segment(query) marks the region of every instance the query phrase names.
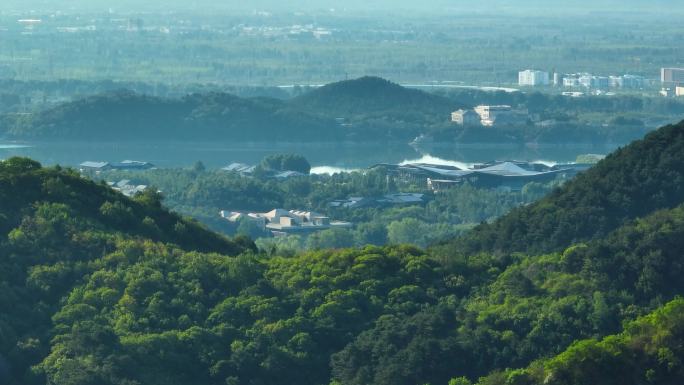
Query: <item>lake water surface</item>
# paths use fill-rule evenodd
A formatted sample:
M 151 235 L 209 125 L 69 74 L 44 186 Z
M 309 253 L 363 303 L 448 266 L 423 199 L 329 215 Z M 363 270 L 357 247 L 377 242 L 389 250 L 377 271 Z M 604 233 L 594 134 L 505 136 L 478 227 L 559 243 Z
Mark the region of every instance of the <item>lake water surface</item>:
M 85 161 L 99 161 L 116 162 L 128 159 L 151 162 L 159 167 L 187 167 L 200 160 L 209 168 L 218 168 L 234 162 L 256 164 L 265 156 L 278 153 L 294 153 L 304 155 L 314 167 L 314 172 L 332 172 L 364 168 L 380 163 L 424 162 L 428 163 L 469 164 L 494 160 L 518 160 L 556 162 L 571 162 L 580 154 L 594 153 L 605 154 L 617 148 L 618 144 L 594 146 L 572 144 L 541 147 L 475 144 L 466 146 L 431 144 L 418 148 L 399 142 L 329 143 L 219 143 L 215 142 L 107 143 L 71 142 L 49 143 L 0 143 L 0 160 L 15 156 L 27 156 L 47 165 L 75 166 Z

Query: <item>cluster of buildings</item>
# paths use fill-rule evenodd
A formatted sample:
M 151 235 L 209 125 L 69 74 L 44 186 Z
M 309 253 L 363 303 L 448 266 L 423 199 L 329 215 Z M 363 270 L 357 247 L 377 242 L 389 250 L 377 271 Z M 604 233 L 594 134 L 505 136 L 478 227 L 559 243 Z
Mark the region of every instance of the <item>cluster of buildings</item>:
M 515 110 L 510 105 L 481 105 L 471 109 L 462 109 L 452 112 L 451 117 L 452 122 L 462 126 L 482 126 L 487 127 L 507 125 L 523 125 L 527 123 L 529 117 L 527 111 Z
M 580 73 L 576 74 L 567 74 L 562 76 L 562 85 L 566 88 L 577 88 L 602 90 L 611 89 L 642 89 L 648 85 L 647 80 L 643 77 L 634 75 L 608 76 L 598 76 L 587 73 Z
M 662 85 L 661 94 L 667 97 L 680 97 L 684 96 L 684 68 L 662 68 L 661 71 L 661 81 Z
M 243 25 L 236 27 L 239 33 L 244 36 L 254 36 L 274 38 L 283 37 L 291 39 L 305 39 L 309 38 L 322 39 L 329 37 L 333 34 L 333 30 L 311 24 L 297 24 L 285 27 L 267 26 L 247 26 Z
M 419 163 L 400 165 L 381 164 L 374 167 L 382 167 L 395 177 L 401 180 L 409 182 L 425 182 L 430 190 L 437 192 L 467 183 L 476 187 L 485 188 L 497 188 L 512 191 L 519 191 L 527 184 L 531 182 L 549 182 L 557 178 L 568 178 L 573 176 L 578 172 L 587 169 L 589 165 L 572 164 L 551 166 L 540 163 L 513 161 L 499 161 L 475 165 L 467 169 L 451 166 Z
M 565 95 L 574 96 L 579 96 L 584 94 L 577 90 L 595 90 L 598 92 L 613 89 L 630 89 L 634 90 L 643 89 L 653 85 L 653 82 L 641 76 L 627 74 L 619 76 L 599 76 L 588 73 L 561 74 L 557 73 L 550 74 L 549 72 L 528 69 L 518 73 L 518 85 L 524 87 L 544 87 L 548 86 L 561 87 L 574 90 L 571 92 L 564 92 Z M 660 92 L 662 96 L 671 97 L 684 97 L 684 68 L 662 68 L 660 79 L 662 88 Z
M 82 173 L 89 172 L 98 172 L 112 170 L 144 170 L 151 169 L 155 167 L 154 165 L 148 162 L 139 161 L 131 160 L 124 160 L 124 161 L 116 163 L 103 162 L 99 161 L 88 161 L 84 162 L 79 165 L 79 169 Z
M 518 85 L 525 87 L 536 87 L 551 86 L 578 89 L 592 89 L 596 90 L 619 89 L 641 89 L 648 86 L 648 80 L 642 76 L 630 75 L 629 74 L 617 76 L 599 76 L 588 73 L 581 73 L 565 74 L 555 73 L 551 76 L 548 72 L 536 70 L 525 70 L 519 72 Z
M 305 234 L 317 231 L 333 228 L 350 228 L 354 226 L 351 222 L 335 221 L 324 215 L 310 211 L 288 210 L 277 208 L 265 213 L 221 211 L 219 216 L 233 223 L 238 223 L 244 220 L 250 221 L 254 223 L 263 230 L 269 230 L 275 236 L 281 236 L 289 234 Z

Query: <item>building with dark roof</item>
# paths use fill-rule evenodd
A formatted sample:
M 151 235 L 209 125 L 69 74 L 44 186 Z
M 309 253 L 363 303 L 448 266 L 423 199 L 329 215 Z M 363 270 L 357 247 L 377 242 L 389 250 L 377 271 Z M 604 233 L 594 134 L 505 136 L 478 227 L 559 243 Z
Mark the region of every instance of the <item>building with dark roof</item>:
M 124 160 L 124 161 L 117 163 L 112 164 L 112 168 L 120 170 L 145 170 L 149 169 L 154 168 L 153 164 L 148 162 L 131 160 Z
M 81 172 L 89 171 L 93 171 L 97 172 L 112 169 L 112 165 L 110 163 L 106 162 L 89 161 L 85 161 L 79 165 L 79 168 Z
M 428 187 L 436 191 L 441 190 L 461 184 L 466 183 L 479 187 L 486 188 L 506 187 L 512 189 L 520 189 L 526 184 L 532 182 L 548 182 L 560 177 L 567 177 L 575 174 L 574 170 L 567 168 L 552 168 L 541 164 L 517 162 L 494 162 L 476 166 L 478 168 L 462 169 L 452 166 L 420 164 L 390 165 L 379 165 L 375 167 L 384 167 L 387 172 L 404 181 L 427 181 Z

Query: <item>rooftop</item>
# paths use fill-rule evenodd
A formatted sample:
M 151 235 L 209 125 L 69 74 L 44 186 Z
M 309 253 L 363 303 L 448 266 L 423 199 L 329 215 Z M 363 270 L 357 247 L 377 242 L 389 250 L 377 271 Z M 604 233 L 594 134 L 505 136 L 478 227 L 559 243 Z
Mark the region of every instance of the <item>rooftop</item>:
M 90 168 L 102 168 L 110 166 L 111 165 L 107 162 L 106 162 L 86 161 L 80 164 L 81 167 Z
M 254 166 L 242 163 L 238 163 L 236 162 L 237 163 L 232 163 L 227 166 L 222 168 L 222 170 L 243 173 L 250 173 L 254 171 L 256 167 L 257 166 Z

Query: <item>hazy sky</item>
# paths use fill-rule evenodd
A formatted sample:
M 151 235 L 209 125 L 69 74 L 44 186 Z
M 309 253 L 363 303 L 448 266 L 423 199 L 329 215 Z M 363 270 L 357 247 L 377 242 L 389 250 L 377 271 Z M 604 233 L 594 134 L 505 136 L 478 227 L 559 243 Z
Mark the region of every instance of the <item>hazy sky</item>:
M 565 9 L 582 10 L 608 10 L 625 11 L 648 10 L 669 12 L 684 10 L 684 0 L 246 0 L 82 0 L 2 0 L 4 10 L 10 9 L 34 9 L 49 10 L 60 9 L 106 10 L 110 8 L 120 12 L 158 9 L 163 10 L 171 10 L 220 8 L 226 10 L 250 10 L 254 9 L 287 10 L 327 9 L 331 8 L 356 10 L 399 9 L 407 9 L 439 12 L 447 8 L 456 9 L 460 8 L 496 11 L 518 10 L 528 8 L 560 12 Z

